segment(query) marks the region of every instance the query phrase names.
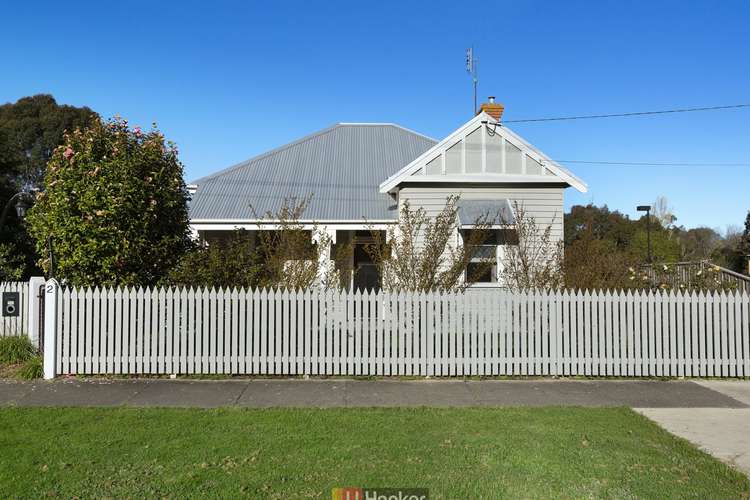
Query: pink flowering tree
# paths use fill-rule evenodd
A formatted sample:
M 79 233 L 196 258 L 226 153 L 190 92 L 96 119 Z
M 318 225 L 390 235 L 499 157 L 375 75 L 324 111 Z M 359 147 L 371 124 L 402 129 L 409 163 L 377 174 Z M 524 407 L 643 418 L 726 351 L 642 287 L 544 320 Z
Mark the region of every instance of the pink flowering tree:
M 49 245 L 50 238 L 53 249 L 55 278 L 72 285 L 151 285 L 163 278 L 192 244 L 189 237 L 187 204 L 188 194 L 183 179 L 183 167 L 178 158 L 176 148 L 154 127 L 146 133 L 139 127 L 129 128 L 127 121 L 116 117 L 106 122 L 97 120 L 89 128 L 66 134 L 62 145 L 55 149 L 47 165 L 43 190 L 27 218 L 39 255 L 43 255 L 40 265 L 49 273 L 51 267 Z

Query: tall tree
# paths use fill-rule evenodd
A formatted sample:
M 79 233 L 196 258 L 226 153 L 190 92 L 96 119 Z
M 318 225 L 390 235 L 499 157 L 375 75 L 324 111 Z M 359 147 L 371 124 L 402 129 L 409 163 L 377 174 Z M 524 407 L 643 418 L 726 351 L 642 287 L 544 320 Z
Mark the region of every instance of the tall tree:
M 750 211 L 748 211 L 745 221 L 743 234 L 739 246 L 739 253 L 745 257 L 746 261 L 746 267 L 743 271 L 750 275 Z
M 44 259 L 41 263 L 46 271 L 54 264 L 55 276 L 72 285 L 151 285 L 162 279 L 190 246 L 187 206 L 188 194 L 183 179 L 183 169 L 175 149 L 156 128 L 144 134 L 138 126 L 130 129 L 125 120 L 116 119 L 104 123 L 97 119 L 90 128 L 65 134 L 63 144 L 54 150 L 47 166 L 44 189 L 27 218 L 39 252 L 43 254 L 49 237 L 53 238 L 54 260 Z
M 22 244 L 26 238 L 18 238 L 26 234 L 20 227 L 15 217 L 15 210 L 6 217 L 6 223 L 0 231 L 0 281 L 9 281 L 20 280 L 23 276 L 26 269 L 26 259 Z M 17 157 L 9 146 L 5 132 L 0 129 L 0 213 L 4 208 L 8 201 L 15 193 L 14 180 L 18 172 L 18 164 Z
M 677 237 L 680 242 L 682 249 L 681 260 L 691 261 L 706 260 L 711 259 L 714 252 L 718 249 L 722 242 L 722 236 L 716 231 L 707 227 L 699 227 L 686 230 L 682 230 L 677 233 Z
M 654 219 L 665 228 L 670 228 L 677 219 L 672 208 L 669 204 L 668 199 L 664 196 L 658 196 L 653 203 L 651 214 Z
M 0 211 L 18 190 L 41 186 L 45 166 L 55 148 L 61 144 L 64 131 L 87 126 L 98 116 L 90 108 L 59 105 L 51 95 L 36 95 L 22 98 L 16 102 L 0 105 Z M 0 234 L 0 280 L 21 279 L 40 272 L 35 265 L 37 257 L 23 221 L 19 220 L 12 206 Z
M 46 164 L 55 148 L 61 144 L 64 132 L 89 126 L 98 115 L 88 107 L 77 107 L 66 105 L 59 105 L 52 95 L 40 94 L 21 98 L 17 102 L 0 105 L 0 131 L 4 132 L 6 147 L 12 152 L 16 165 L 16 184 L 30 184 L 38 187 L 43 177 Z
M 637 227 L 627 216 L 618 211 L 612 211 L 605 205 L 600 207 L 591 204 L 584 206 L 575 204 L 564 217 L 564 234 L 566 247 L 570 245 L 575 241 L 582 238 L 589 239 L 606 239 L 618 248 L 625 248 L 630 244 Z

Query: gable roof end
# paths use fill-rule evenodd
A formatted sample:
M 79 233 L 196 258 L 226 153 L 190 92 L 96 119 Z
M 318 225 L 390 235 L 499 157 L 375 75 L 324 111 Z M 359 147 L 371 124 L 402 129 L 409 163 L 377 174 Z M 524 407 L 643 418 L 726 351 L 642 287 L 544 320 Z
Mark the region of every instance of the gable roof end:
M 400 184 L 408 180 L 416 181 L 409 178 L 425 167 L 425 165 L 440 155 L 445 154 L 445 150 L 452 146 L 478 127 L 483 127 L 482 122 L 487 122 L 490 127 L 497 123 L 494 118 L 485 112 L 481 112 L 410 163 L 380 184 L 379 189 L 381 193 L 389 193 Z M 499 123 L 495 131 L 499 135 L 539 163 L 547 170 L 561 181 L 575 188 L 581 192 L 587 192 L 587 186 L 584 181 L 558 163 L 553 160 L 508 128 Z M 539 182 L 538 176 L 514 175 L 493 173 L 467 174 L 439 175 L 430 176 L 424 179 L 433 182 L 498 182 Z

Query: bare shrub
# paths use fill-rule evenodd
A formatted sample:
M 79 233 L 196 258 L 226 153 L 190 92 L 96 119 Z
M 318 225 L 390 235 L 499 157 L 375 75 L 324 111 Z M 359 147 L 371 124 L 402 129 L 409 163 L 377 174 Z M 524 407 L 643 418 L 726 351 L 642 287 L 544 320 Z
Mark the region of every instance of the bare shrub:
M 258 281 L 258 286 L 267 287 L 277 287 L 296 290 L 319 286 L 326 288 L 338 288 L 349 281 L 352 270 L 347 267 L 352 250 L 351 245 L 339 245 L 329 254 L 333 238 L 314 221 L 311 229 L 306 229 L 301 222 L 304 213 L 308 207 L 311 197 L 299 199 L 293 197 L 284 199 L 281 207 L 274 213 L 269 211 L 261 217 L 255 216 L 259 221 L 259 230 L 256 245 L 260 263 Z M 266 230 L 262 220 L 267 220 L 276 227 L 272 230 Z
M 485 241 L 493 222 L 497 220 L 497 215 L 485 214 L 475 220 L 468 241 L 459 242 L 458 196 L 449 196 L 444 207 L 436 217 L 429 216 L 423 208 L 412 209 L 407 199 L 402 202 L 398 223 L 384 232 L 370 229 L 374 242 L 364 247 L 379 271 L 382 289 L 393 291 L 464 291 L 494 264 L 493 258 L 479 258 L 479 265 L 468 277 L 466 272 L 469 262 L 477 262 L 477 247 Z
M 515 227 L 517 239 L 517 245 L 504 245 L 501 260 L 501 269 L 500 273 L 504 285 L 513 290 L 544 289 L 544 290 L 561 288 L 564 282 L 563 265 L 563 243 L 552 240 L 552 223 L 541 229 L 537 223 L 536 219 L 525 210 L 522 204 L 514 201 L 513 206 L 515 217 Z

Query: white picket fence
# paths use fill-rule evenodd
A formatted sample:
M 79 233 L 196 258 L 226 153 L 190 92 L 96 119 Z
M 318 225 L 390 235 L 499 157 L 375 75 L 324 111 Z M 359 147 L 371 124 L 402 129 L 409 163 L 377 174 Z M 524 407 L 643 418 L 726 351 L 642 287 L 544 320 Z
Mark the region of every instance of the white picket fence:
M 15 292 L 19 293 L 20 302 L 17 316 L 5 316 L 4 311 L 0 311 L 0 337 L 5 336 L 17 336 L 29 334 L 29 309 L 28 305 L 29 301 L 29 282 L 0 282 L 0 299 L 4 292 Z
M 414 293 L 400 294 L 320 291 L 144 289 L 60 289 L 48 281 L 46 297 L 45 344 L 45 374 L 213 374 L 402 376 L 478 376 L 533 375 L 750 377 L 750 298 L 747 294 L 564 292 L 513 293 L 497 290 L 470 291 L 465 294 Z

